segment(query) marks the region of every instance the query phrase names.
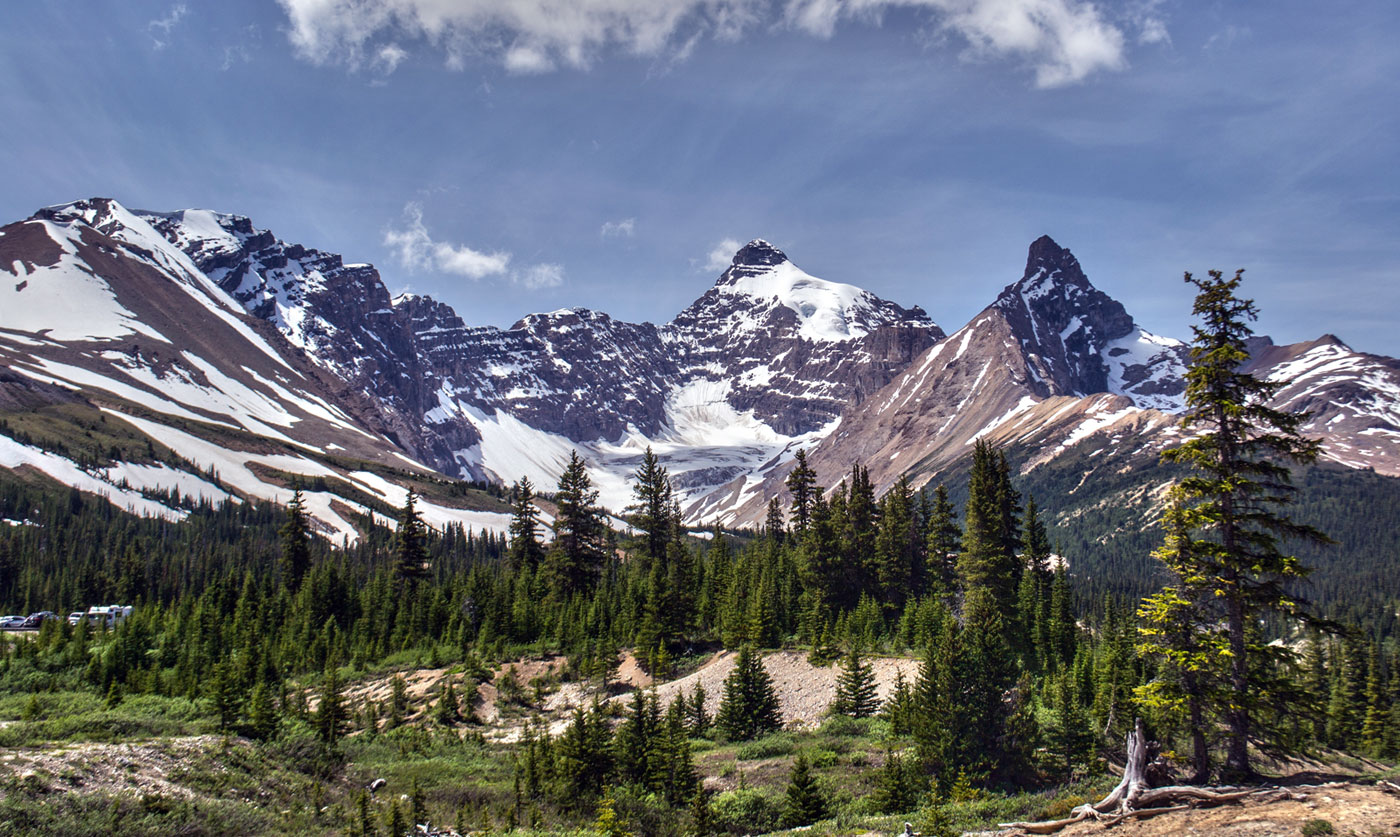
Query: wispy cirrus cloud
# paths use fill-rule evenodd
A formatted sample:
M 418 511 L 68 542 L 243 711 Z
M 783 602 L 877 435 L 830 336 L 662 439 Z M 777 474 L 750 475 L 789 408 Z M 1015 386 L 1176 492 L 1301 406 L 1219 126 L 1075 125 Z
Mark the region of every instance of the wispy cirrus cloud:
M 603 238 L 616 238 L 625 237 L 630 238 L 635 235 L 636 222 L 635 218 L 628 218 L 617 221 L 609 221 L 602 224 L 599 235 Z
M 1096 72 L 1122 69 L 1127 65 L 1124 29 L 1132 21 L 1115 22 L 1090 0 L 575 0 L 566 4 L 550 0 L 359 0 L 350 3 L 321 0 L 278 0 L 289 18 L 289 37 L 298 53 L 312 62 L 358 66 L 376 61 L 384 43 L 410 42 L 443 51 L 447 67 L 463 69 L 470 57 L 493 62 L 516 74 L 539 74 L 563 68 L 584 68 L 613 53 L 682 60 L 704 39 L 732 40 L 785 28 L 829 39 L 846 20 L 878 25 L 886 13 L 903 10 L 922 15 L 928 27 L 961 39 L 966 56 L 989 60 L 1011 60 L 1031 67 L 1038 87 L 1054 87 L 1078 82 Z M 1139 27 L 1148 41 L 1166 34 L 1157 17 L 1154 24 Z
M 187 5 L 181 2 L 173 5 L 164 17 L 148 21 L 147 30 L 153 41 L 153 49 L 161 50 L 168 46 L 171 33 L 175 27 L 188 13 Z
M 543 263 L 526 267 L 511 274 L 511 281 L 531 290 L 559 287 L 564 281 L 564 266 L 557 264 Z

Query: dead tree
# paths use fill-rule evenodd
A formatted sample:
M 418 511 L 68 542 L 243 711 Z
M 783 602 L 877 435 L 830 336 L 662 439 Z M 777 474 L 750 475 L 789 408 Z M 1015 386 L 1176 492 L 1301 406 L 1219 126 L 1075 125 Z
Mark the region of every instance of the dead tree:
M 1142 723 L 1139 718 L 1127 738 L 1127 759 L 1120 783 L 1099 803 L 1081 805 L 1073 810 L 1067 819 L 1038 822 L 1002 823 L 1001 828 L 1016 828 L 1032 834 L 1051 834 L 1077 822 L 1092 819 L 1111 825 L 1131 818 L 1140 819 L 1189 808 L 1201 804 L 1218 804 L 1240 800 L 1261 792 L 1261 788 L 1204 788 L 1189 786 L 1150 788 L 1146 778 L 1148 746 Z

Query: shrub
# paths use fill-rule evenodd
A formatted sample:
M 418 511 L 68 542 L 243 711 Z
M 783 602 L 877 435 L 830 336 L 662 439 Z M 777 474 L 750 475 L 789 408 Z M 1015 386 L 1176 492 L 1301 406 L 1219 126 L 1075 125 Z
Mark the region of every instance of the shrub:
M 712 806 L 716 827 L 735 834 L 758 834 L 773 831 L 778 825 L 779 807 L 774 801 L 761 791 L 749 788 L 743 788 L 725 792 L 715 797 Z
M 1335 834 L 1335 828 L 1328 820 L 1322 819 L 1312 819 L 1303 824 L 1301 831 L 1303 837 L 1321 837 L 1321 835 L 1330 835 Z

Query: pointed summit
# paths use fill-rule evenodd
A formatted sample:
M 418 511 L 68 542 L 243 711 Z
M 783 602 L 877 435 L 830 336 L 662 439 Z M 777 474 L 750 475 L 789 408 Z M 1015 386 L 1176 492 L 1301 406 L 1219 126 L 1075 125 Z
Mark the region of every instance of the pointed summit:
M 787 255 L 763 239 L 754 239 L 737 251 L 732 261 L 732 266 L 775 266 L 788 261 Z

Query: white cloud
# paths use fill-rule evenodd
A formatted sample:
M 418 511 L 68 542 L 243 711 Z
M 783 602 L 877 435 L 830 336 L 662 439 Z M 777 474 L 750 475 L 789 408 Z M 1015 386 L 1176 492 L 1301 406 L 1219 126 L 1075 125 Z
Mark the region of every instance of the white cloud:
M 378 50 L 373 65 L 384 77 L 390 75 L 395 71 L 402 61 L 408 57 L 408 52 L 396 43 L 389 43 Z
M 513 273 L 512 281 L 531 290 L 546 288 L 552 288 L 560 286 L 564 280 L 564 269 L 561 264 L 545 264 L 533 265 Z
M 171 31 L 182 18 L 186 16 L 188 10 L 184 3 L 175 3 L 164 17 L 149 21 L 146 28 L 153 40 L 155 50 L 162 50 L 168 45 Z
M 967 44 L 969 56 L 985 59 L 1013 59 L 1033 69 L 1038 87 L 1050 87 L 1077 82 L 1098 71 L 1125 68 L 1125 34 L 1089 0 L 575 0 L 565 3 L 547 0 L 278 0 L 290 20 L 289 36 L 298 53 L 314 62 L 361 66 L 367 55 L 377 61 L 385 41 L 417 42 L 444 51 L 447 67 L 461 70 L 470 57 L 494 61 L 513 73 L 546 73 L 561 68 L 587 68 L 601 55 L 616 53 L 683 60 L 703 37 L 734 41 L 751 32 L 767 32 L 776 24 L 828 39 L 846 19 L 878 25 L 886 10 L 907 9 L 926 14 L 930 28 L 956 35 Z M 1139 26 L 1144 39 L 1160 37 L 1160 31 Z
M 732 265 L 734 256 L 743 244 L 736 239 L 726 238 L 715 245 L 707 255 L 703 267 L 703 271 L 711 273 L 722 272 L 726 270 Z
M 627 237 L 633 237 L 635 234 L 635 218 L 627 218 L 616 222 L 610 221 L 604 223 L 600 230 L 600 236 L 604 238 Z
M 421 205 L 411 201 L 404 209 L 405 228 L 388 230 L 385 234 L 384 243 L 396 250 L 400 264 L 408 270 L 431 269 L 477 279 L 505 273 L 512 256 L 507 252 L 484 253 L 466 246 L 433 241 L 424 224 Z

